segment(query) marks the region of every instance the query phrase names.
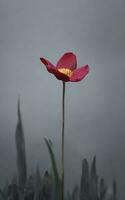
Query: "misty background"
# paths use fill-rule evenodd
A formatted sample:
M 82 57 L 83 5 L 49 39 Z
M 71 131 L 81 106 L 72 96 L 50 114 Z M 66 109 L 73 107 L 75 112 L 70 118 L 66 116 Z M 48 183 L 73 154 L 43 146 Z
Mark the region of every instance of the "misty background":
M 113 178 L 116 178 L 118 185 L 118 195 L 121 200 L 125 197 L 125 158 L 124 154 L 125 150 L 125 77 L 125 11 L 125 0 L 107 0 L 103 1 L 97 0 L 50 0 L 21 0 L 0 0 L 0 185 L 4 185 L 8 181 L 16 174 L 16 160 L 15 131 L 17 120 L 17 100 L 20 95 L 22 117 L 26 142 L 26 153 L 29 173 L 35 170 L 35 166 L 39 164 L 42 174 L 46 168 L 50 169 L 50 161 L 48 152 L 43 139 L 46 134 L 54 143 L 57 157 L 59 162 L 60 151 L 61 121 L 61 101 L 62 83 L 46 71 L 45 67 L 41 65 L 39 58 L 43 56 L 48 58 L 51 62 L 55 64 L 61 55 L 68 51 L 73 51 L 77 56 L 79 68 L 85 64 L 89 64 L 91 70 L 87 77 L 82 81 L 78 83 L 67 83 L 66 94 L 66 128 L 65 132 L 66 148 L 66 161 L 65 165 L 66 171 L 66 182 L 69 189 L 77 183 L 81 174 L 81 162 L 86 156 L 90 162 L 96 153 L 98 170 L 100 176 L 104 176 L 109 186 Z

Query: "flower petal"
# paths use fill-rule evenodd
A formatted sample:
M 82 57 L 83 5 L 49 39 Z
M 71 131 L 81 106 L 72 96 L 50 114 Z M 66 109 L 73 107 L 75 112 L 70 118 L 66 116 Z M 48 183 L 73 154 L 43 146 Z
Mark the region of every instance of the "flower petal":
M 66 75 L 60 72 L 56 69 L 53 73 L 57 79 L 61 80 L 65 82 L 71 81 L 70 80 L 69 76 Z
M 46 59 L 44 58 L 40 58 L 41 62 L 45 65 L 48 71 L 49 72 L 55 75 L 57 79 L 61 80 L 66 82 L 69 81 L 69 77 L 66 75 L 58 71 L 58 69 Z
M 75 70 L 74 70 L 73 74 L 70 78 L 71 83 L 72 82 L 76 82 L 80 81 L 88 74 L 89 70 L 89 67 L 90 66 L 86 65 L 82 67 Z
M 46 59 L 44 58 L 40 58 L 41 62 L 45 65 L 48 71 L 48 72 L 53 73 L 53 70 L 55 70 L 55 66 Z
M 77 62 L 76 55 L 71 52 L 68 52 L 66 53 L 61 57 L 57 63 L 56 67 L 59 68 L 68 68 L 72 70 L 76 69 L 77 65 Z

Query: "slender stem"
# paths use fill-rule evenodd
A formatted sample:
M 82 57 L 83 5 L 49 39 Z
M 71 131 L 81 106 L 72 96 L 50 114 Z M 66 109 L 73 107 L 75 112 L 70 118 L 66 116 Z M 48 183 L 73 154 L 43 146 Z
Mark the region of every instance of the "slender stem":
M 62 145 L 61 160 L 61 200 L 64 200 L 64 135 L 65 121 L 65 83 L 63 80 L 63 84 L 62 99 Z

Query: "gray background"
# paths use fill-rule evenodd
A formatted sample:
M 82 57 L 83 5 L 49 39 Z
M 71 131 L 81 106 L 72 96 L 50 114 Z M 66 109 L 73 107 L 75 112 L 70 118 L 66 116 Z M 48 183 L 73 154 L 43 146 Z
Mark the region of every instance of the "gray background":
M 41 65 L 39 57 L 43 56 L 55 63 L 62 54 L 67 51 L 72 51 L 77 54 L 78 62 L 78 66 L 88 63 L 91 68 L 89 75 L 82 81 L 78 83 L 67 83 L 66 100 L 66 175 L 67 188 L 71 188 L 76 182 L 78 183 L 81 172 L 81 162 L 82 158 L 87 157 L 90 162 L 93 156 L 97 155 L 98 170 L 100 175 L 105 176 L 109 185 L 114 177 L 117 179 L 119 196 L 121 200 L 125 197 L 125 174 L 125 158 L 124 154 L 125 148 L 125 92 L 124 88 L 125 82 L 125 11 L 125 1 L 123 0 L 55 0 L 20 0 L 1 0 L 0 3 L 0 181 L 2 185 L 14 175 L 16 171 L 16 157 L 14 136 L 17 119 L 16 110 L 18 96 L 20 95 L 21 101 L 21 108 L 26 140 L 26 147 L 29 172 L 35 169 L 38 162 L 41 167 L 41 174 L 47 166 L 50 166 L 49 156 L 43 140 L 44 135 L 50 136 L 55 145 L 55 150 L 59 162 L 59 155 L 61 119 L 61 101 L 62 83 L 46 71 L 45 67 Z

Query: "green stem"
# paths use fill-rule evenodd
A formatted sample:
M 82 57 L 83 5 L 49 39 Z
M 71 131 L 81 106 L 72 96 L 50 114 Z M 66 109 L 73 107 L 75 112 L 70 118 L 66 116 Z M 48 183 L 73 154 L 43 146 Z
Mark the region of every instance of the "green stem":
M 62 99 L 62 145 L 61 160 L 61 200 L 64 200 L 64 135 L 65 121 L 65 83 L 63 80 L 63 84 Z

